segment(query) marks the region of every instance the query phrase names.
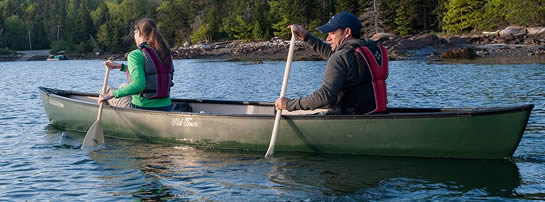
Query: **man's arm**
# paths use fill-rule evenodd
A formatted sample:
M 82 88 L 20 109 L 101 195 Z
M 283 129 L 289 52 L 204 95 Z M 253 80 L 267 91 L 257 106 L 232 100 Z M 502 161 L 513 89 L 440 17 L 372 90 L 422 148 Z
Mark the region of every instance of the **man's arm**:
M 310 95 L 304 97 L 293 99 L 288 99 L 287 106 L 287 111 L 302 110 L 311 110 L 329 105 L 333 105 L 336 104 L 338 94 L 342 88 L 344 84 L 345 79 L 347 70 L 347 62 L 341 58 L 339 52 L 339 55 L 335 55 L 329 60 L 325 71 L 323 80 L 320 88 L 315 91 Z
M 309 32 L 310 33 L 306 34 L 304 41 L 311 46 L 313 50 L 323 58 L 327 60 L 333 53 L 329 44 L 324 42 L 313 35 Z

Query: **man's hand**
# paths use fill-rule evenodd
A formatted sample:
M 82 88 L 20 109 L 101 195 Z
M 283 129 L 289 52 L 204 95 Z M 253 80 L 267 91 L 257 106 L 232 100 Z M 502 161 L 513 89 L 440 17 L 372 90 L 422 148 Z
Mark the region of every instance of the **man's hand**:
M 279 98 L 278 97 L 275 101 L 275 106 L 277 110 L 286 110 L 287 108 L 287 98 L 283 97 Z
M 287 26 L 292 29 L 298 39 L 303 40 L 304 40 L 305 37 L 308 33 L 308 31 L 304 29 L 301 25 L 296 24 L 292 24 L 292 25 Z

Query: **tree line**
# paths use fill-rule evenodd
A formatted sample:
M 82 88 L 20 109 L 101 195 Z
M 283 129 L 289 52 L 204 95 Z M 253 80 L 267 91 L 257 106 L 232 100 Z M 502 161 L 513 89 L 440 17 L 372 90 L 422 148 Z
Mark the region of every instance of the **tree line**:
M 378 32 L 390 32 L 403 36 L 425 32 L 437 32 L 458 33 L 495 30 L 509 25 L 530 26 L 545 26 L 545 0 L 0 0 L 0 49 L 22 50 L 35 49 L 43 49 L 64 50 L 75 53 L 82 53 L 99 51 L 118 53 L 134 48 L 132 36 L 135 22 L 145 17 L 154 19 L 171 47 L 182 46 L 185 42 L 198 43 L 231 40 L 242 40 L 247 41 L 268 40 L 275 36 L 287 39 L 289 34 L 288 25 L 295 23 L 304 25 L 306 29 L 321 37 L 326 36 L 315 31 L 317 27 L 327 22 L 330 17 L 341 11 L 351 12 L 361 19 L 363 36 L 369 36 Z

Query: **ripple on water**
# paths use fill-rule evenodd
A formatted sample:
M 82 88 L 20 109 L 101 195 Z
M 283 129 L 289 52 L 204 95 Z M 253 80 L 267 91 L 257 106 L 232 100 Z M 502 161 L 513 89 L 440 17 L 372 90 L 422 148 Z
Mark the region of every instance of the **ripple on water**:
M 517 198 L 520 198 L 528 200 L 545 200 L 545 167 L 543 167 L 543 163 L 537 163 L 531 160 L 527 162 L 523 161 L 521 163 L 517 163 L 520 169 L 526 171 L 521 173 L 521 178 L 524 183 L 516 189 L 516 194 Z

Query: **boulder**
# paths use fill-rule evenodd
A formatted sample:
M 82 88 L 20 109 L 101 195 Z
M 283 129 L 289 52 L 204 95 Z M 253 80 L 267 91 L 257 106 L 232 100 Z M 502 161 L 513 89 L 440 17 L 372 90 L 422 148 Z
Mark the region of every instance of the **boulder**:
M 399 43 L 397 48 L 402 50 L 409 49 L 420 49 L 426 47 L 433 46 L 431 47 L 441 44 L 442 40 L 435 35 L 431 34 L 423 34 L 425 35 L 421 35 L 402 40 Z
M 482 33 L 483 35 L 488 37 L 489 36 L 497 36 L 499 33 L 499 31 L 490 32 L 486 31 L 483 31 Z
M 388 40 L 394 39 L 395 37 L 395 35 L 390 33 L 377 33 L 373 35 L 370 39 L 378 42 Z
M 518 37 L 526 34 L 526 28 L 522 27 L 515 26 L 511 26 L 504 29 L 499 32 L 499 37 L 505 38 L 509 38 Z
M 530 27 L 526 28 L 527 35 L 532 36 L 545 36 L 545 27 Z
M 193 45 L 189 48 L 193 49 L 197 49 L 210 50 L 213 48 L 212 45 L 206 44 L 196 44 L 194 45 Z
M 489 51 L 486 49 L 481 49 L 483 50 L 476 51 L 476 55 L 481 57 L 485 56 L 490 55 Z
M 459 37 L 454 36 L 446 39 L 446 40 L 451 47 L 458 48 L 462 48 L 470 45 L 470 43 L 464 39 L 463 39 Z
M 476 57 L 475 51 L 471 48 L 454 48 L 448 50 L 439 57 L 442 59 L 472 59 Z

